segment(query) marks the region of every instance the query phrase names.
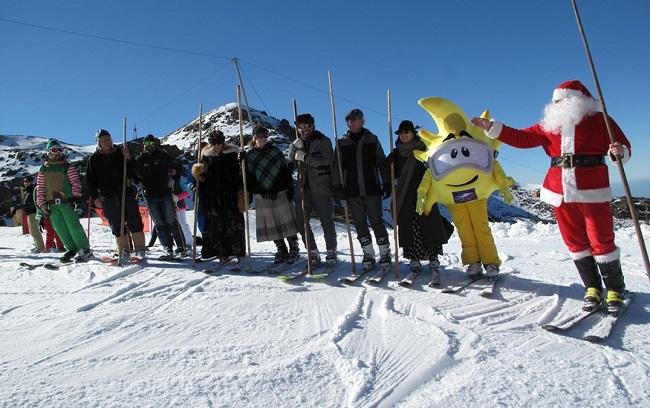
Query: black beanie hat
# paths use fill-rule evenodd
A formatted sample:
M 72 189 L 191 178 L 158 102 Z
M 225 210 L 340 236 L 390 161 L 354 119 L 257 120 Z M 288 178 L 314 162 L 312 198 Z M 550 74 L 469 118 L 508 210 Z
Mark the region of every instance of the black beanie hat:
M 96 132 L 96 139 L 99 139 L 103 137 L 111 137 L 110 133 L 106 130 L 105 129 L 101 129 Z
M 264 133 L 268 134 L 269 132 L 269 130 L 263 126 L 259 125 L 256 125 L 253 129 L 252 133 L 253 135 L 253 136 L 258 134 L 260 133 Z
M 209 144 L 216 145 L 223 144 L 225 141 L 225 137 L 222 131 L 218 130 L 213 130 L 208 134 L 207 139 Z

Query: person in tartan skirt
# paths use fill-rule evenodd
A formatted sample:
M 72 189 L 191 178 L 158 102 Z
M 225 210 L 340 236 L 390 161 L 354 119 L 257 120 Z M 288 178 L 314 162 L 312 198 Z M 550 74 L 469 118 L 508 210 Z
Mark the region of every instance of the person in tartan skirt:
M 440 215 L 437 205 L 433 206 L 431 212 L 427 215 L 419 215 L 416 210 L 417 189 L 426 170 L 425 164 L 416 159 L 412 152 L 416 150 L 426 150 L 426 146 L 417 135 L 417 129 L 410 120 L 404 120 L 400 124 L 398 129 L 395 133 L 399 136 L 395 149 L 387 156 L 387 166 L 393 161 L 397 183 L 397 224 L 399 228 L 399 244 L 403 249 L 403 257 L 410 260 L 409 270 L 416 271 L 421 270 L 421 261 L 429 260 L 429 269 L 434 273 L 439 267 L 438 255 L 442 255 L 442 245 L 446 243 L 454 230 L 453 225 Z
M 292 201 L 293 193 L 291 171 L 282 151 L 268 142 L 269 130 L 259 125 L 253 128 L 253 139 L 250 144 L 251 149 L 241 153 L 241 158 L 246 160 L 246 174 L 248 191 L 254 194 L 256 206 L 256 233 L 258 242 L 273 241 L 276 246 L 275 262 L 293 262 L 299 258 L 299 250 L 296 223 L 296 211 Z M 290 245 L 288 250 L 285 242 L 285 237 Z

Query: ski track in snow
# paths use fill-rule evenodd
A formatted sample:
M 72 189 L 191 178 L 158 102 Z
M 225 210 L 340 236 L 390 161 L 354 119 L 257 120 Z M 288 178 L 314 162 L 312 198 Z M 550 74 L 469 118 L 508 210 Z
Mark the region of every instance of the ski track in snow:
M 1 401 L 8 406 L 298 406 L 349 407 L 514 406 L 598 406 L 604 401 L 613 406 L 647 406 L 650 402 L 650 351 L 647 346 L 648 281 L 642 272 L 626 273 L 626 281 L 637 297 L 603 346 L 580 340 L 586 328 L 575 328 L 561 336 L 541 330 L 538 326 L 571 313 L 581 302 L 582 290 L 557 233 L 545 225 L 496 223 L 492 226 L 503 263 L 503 275 L 491 300 L 479 296 L 477 287 L 452 296 L 426 286 L 429 275 L 426 271 L 411 288 L 400 288 L 391 273 L 380 285 L 341 285 L 336 280 L 349 273 L 349 250 L 343 248 L 340 263 L 325 282 L 304 277 L 288 284 L 273 276 L 236 273 L 224 269 L 214 276 L 193 271 L 187 265 L 145 264 L 119 269 L 99 263 L 64 266 L 57 271 L 0 269 L 0 334 Z M 464 280 L 455 234 L 441 259 L 443 287 Z M 624 268 L 638 272 L 640 264 L 627 230 L 619 240 Z M 7 228 L 11 238 L 0 238 L 0 247 L 23 248 L 30 238 Z M 93 239 L 110 248 L 111 233 L 93 225 Z M 10 265 L 35 260 L 0 249 Z M 267 259 L 273 244 L 257 244 L 259 259 Z M 324 247 L 322 235 L 317 234 L 317 244 Z

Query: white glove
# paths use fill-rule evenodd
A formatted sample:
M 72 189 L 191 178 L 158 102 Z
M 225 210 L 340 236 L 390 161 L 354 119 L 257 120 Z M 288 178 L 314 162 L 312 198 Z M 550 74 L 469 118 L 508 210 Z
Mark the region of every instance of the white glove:
M 295 139 L 293 143 L 292 143 L 296 150 L 300 150 L 300 151 L 304 150 L 304 141 L 302 140 L 303 139 L 299 137 Z
M 178 202 L 178 195 L 176 194 L 172 194 L 172 197 L 175 204 Z
M 306 153 L 302 150 L 297 150 L 295 153 L 294 159 L 297 161 L 304 162 L 304 157 L 305 159 Z

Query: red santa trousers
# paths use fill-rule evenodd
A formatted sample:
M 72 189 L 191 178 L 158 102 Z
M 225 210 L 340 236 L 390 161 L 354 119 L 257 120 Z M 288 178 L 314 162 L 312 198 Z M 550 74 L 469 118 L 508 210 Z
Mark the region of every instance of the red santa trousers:
M 60 250 L 64 249 L 63 243 L 55 231 L 48 216 L 43 219 L 43 225 L 46 232 L 46 239 L 45 250 L 49 252 L 49 249 L 54 248 Z
M 615 243 L 610 202 L 596 203 L 571 203 L 563 202 L 560 206 L 554 208 L 561 235 L 572 256 L 576 260 L 592 255 L 599 261 L 607 262 L 618 258 L 618 253 Z

